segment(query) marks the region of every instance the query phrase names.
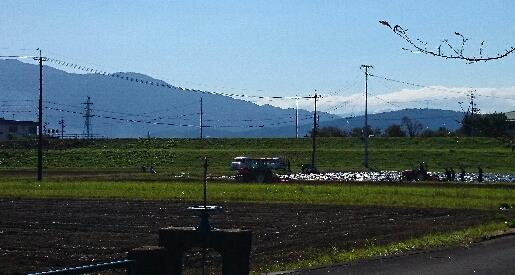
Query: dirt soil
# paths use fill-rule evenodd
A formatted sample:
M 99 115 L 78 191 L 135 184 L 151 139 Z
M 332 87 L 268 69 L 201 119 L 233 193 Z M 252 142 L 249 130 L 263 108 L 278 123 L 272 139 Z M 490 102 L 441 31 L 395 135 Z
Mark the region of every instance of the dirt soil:
M 198 220 L 187 208 L 191 203 L 160 201 L 86 200 L 51 199 L 0 199 L 0 274 L 21 274 L 71 266 L 76 266 L 125 258 L 130 249 L 145 245 L 158 245 L 158 229 L 169 226 L 197 226 Z M 251 263 L 251 270 L 259 270 L 264 266 L 280 262 L 297 261 L 317 251 L 332 248 L 350 249 L 370 244 L 383 244 L 434 232 L 456 230 L 493 220 L 493 211 L 398 208 L 310 205 L 278 204 L 252 204 L 230 203 L 223 205 L 225 212 L 211 217 L 212 224 L 219 228 L 236 228 L 247 229 L 253 232 Z M 193 267 L 189 273 L 196 273 L 194 257 L 187 256 L 185 262 Z

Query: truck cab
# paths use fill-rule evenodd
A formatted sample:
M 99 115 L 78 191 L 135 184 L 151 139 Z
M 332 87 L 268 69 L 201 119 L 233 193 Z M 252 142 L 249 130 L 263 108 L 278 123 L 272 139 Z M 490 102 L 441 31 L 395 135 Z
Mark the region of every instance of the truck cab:
M 241 156 L 243 157 L 235 157 L 231 163 L 231 170 L 238 171 L 237 177 L 240 181 L 249 182 L 255 181 L 256 182 L 274 182 L 279 181 L 279 177 L 273 173 L 274 170 L 287 170 L 288 166 L 286 161 L 283 159 L 278 157 L 268 158 L 253 158 Z
M 231 170 L 233 170 L 237 171 L 243 168 L 249 168 L 250 166 L 251 160 L 249 157 L 243 157 L 245 156 L 240 157 L 235 157 L 231 163 Z

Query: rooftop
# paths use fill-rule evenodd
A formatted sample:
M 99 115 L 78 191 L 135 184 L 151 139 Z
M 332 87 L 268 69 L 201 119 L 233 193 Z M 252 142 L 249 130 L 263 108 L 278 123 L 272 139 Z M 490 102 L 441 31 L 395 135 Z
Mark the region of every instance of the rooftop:
M 8 120 L 1 118 L 0 119 L 0 125 L 18 125 L 33 126 L 37 126 L 38 124 L 37 122 L 31 121 L 26 121 L 12 120 Z

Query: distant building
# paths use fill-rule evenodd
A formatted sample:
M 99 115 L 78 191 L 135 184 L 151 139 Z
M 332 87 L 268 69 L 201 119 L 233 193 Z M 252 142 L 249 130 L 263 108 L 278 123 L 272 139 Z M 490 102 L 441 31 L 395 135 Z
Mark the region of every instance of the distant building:
M 37 135 L 37 128 L 38 122 L 28 121 L 6 120 L 0 117 L 0 141 L 5 141 L 17 137 L 29 137 Z
M 506 116 L 508 121 L 514 121 L 515 123 L 515 111 L 513 111 L 505 113 Z

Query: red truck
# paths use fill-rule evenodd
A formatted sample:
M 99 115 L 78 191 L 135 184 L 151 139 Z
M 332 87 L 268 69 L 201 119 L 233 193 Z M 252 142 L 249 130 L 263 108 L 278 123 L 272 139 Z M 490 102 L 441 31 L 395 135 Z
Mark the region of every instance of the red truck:
M 289 171 L 289 164 L 287 160 L 278 157 L 266 158 L 237 157 L 236 157 L 231 163 L 231 169 L 237 172 L 237 180 L 244 182 L 276 182 L 280 181 L 279 177 L 273 172 L 277 170 Z

